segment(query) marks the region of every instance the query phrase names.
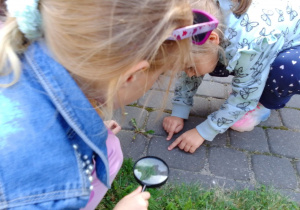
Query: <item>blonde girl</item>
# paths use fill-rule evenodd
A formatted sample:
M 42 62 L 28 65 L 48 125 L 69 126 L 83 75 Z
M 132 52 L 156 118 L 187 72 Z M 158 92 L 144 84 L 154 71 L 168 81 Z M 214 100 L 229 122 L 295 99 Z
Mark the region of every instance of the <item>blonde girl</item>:
M 6 5 L 8 13 L 3 27 L 0 32 L 0 182 L 0 209 L 94 209 L 102 199 L 121 166 L 123 158 L 119 141 L 111 130 L 104 125 L 103 120 L 109 120 L 114 109 L 121 107 L 137 99 L 147 91 L 158 77 L 168 69 L 181 69 L 189 59 L 190 36 L 172 36 L 173 31 L 192 24 L 192 11 L 186 0 L 70 0 L 66 1 L 58 0 L 7 0 Z M 150 196 L 149 192 L 142 192 L 140 187 L 119 202 L 114 209 L 147 209 Z M 96 105 L 101 118 L 91 104 Z M 106 124 L 114 130 L 115 125 Z
M 212 14 L 221 22 L 218 28 L 212 32 L 204 45 L 193 45 L 194 64 L 181 75 L 176 86 L 175 95 L 173 99 L 173 105 L 172 116 L 165 118 L 163 124 L 164 129 L 169 133 L 167 140 L 171 139 L 174 133 L 178 132 L 183 128 L 184 120 L 188 118 L 189 112 L 193 104 L 193 98 L 202 80 L 202 76 L 209 72 L 212 76 L 223 76 L 234 75 L 232 82 L 232 93 L 219 110 L 209 115 L 205 121 L 194 128 L 184 133 L 171 144 L 168 149 L 172 150 L 176 146 L 187 152 L 193 153 L 205 140 L 212 141 L 217 134 L 225 132 L 229 128 L 240 132 L 252 130 L 257 124 L 268 119 L 270 115 L 270 109 L 278 109 L 284 107 L 293 95 L 300 93 L 300 62 L 299 58 L 300 48 L 300 16 L 299 12 L 300 5 L 299 1 L 268 0 L 264 1 L 254 0 L 241 0 L 237 1 L 231 0 L 201 0 L 192 2 L 192 6 Z

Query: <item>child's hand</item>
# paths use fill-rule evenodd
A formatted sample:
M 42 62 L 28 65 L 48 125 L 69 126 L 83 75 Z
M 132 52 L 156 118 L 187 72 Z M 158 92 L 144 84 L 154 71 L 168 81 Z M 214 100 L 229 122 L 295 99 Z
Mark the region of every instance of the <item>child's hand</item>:
M 140 192 L 142 191 L 142 187 L 140 185 L 138 188 L 131 193 L 126 196 L 119 201 L 115 207 L 114 210 L 147 210 L 149 204 L 148 200 L 149 200 L 151 195 L 150 194 L 149 192 Z
M 104 123 L 107 127 L 109 129 L 115 134 L 116 134 L 121 130 L 121 126 L 115 121 L 114 120 L 110 120 L 108 121 L 104 121 Z
M 186 152 L 194 153 L 195 152 L 197 148 L 201 146 L 205 139 L 200 135 L 196 128 L 194 128 L 184 133 L 173 142 L 168 148 L 168 150 L 172 150 L 174 148 L 178 145 L 178 147 Z
M 163 121 L 163 127 L 164 129 L 168 134 L 167 140 L 170 140 L 175 132 L 176 133 L 177 133 L 181 131 L 184 125 L 184 120 L 181 118 L 173 116 L 168 116 L 170 117 L 165 117 Z

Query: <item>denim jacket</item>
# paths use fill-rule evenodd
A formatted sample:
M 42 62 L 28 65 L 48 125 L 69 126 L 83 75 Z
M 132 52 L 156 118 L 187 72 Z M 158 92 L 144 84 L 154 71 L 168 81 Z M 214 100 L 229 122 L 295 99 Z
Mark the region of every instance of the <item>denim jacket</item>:
M 43 40 L 32 44 L 25 53 L 19 56 L 22 62 L 22 71 L 19 81 L 14 85 L 8 88 L 0 88 L 0 209 L 78 209 L 85 206 L 89 199 L 91 184 L 90 175 L 94 167 L 93 160 L 95 160 L 97 177 L 109 188 L 108 161 L 106 147 L 107 130 L 99 116 L 65 68 L 52 58 Z M 11 75 L 0 76 L 0 84 L 7 83 L 12 80 Z

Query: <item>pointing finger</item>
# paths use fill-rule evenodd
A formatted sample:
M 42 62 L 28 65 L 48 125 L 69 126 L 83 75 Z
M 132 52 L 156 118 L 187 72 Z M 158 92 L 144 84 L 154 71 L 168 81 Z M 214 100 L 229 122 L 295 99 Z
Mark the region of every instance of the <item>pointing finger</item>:
M 177 138 L 168 148 L 168 150 L 171 150 L 177 146 L 181 141 L 181 137 Z

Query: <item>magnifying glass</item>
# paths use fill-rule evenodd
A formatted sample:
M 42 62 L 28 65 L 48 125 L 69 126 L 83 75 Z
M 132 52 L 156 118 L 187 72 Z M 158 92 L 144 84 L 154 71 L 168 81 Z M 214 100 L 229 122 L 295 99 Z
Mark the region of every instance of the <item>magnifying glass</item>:
M 146 187 L 157 187 L 162 185 L 167 181 L 169 174 L 169 168 L 167 164 L 161 159 L 157 157 L 153 156 L 145 156 L 147 157 L 140 158 L 134 165 L 134 166 L 133 170 L 135 179 L 143 186 L 142 192 L 144 191 Z

